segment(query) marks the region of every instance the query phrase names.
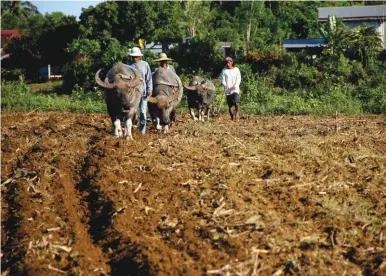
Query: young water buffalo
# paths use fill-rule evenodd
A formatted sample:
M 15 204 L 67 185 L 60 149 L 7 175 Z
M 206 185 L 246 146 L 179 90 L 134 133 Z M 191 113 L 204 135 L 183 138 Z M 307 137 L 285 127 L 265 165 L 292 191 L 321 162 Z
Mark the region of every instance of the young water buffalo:
M 169 127 L 171 122 L 175 120 L 175 116 L 176 108 L 180 102 L 182 97 L 183 89 L 182 83 L 179 77 L 175 73 L 170 70 L 160 68 L 153 73 L 153 90 L 152 95 L 148 97 L 149 107 L 149 112 L 151 116 L 154 127 L 160 130 L 163 129 L 165 133 L 168 132 Z
M 213 104 L 215 97 L 215 87 L 213 83 L 208 80 L 198 76 L 194 76 L 190 82 L 189 86 L 184 86 L 187 95 L 188 101 L 188 106 L 192 119 L 196 120 L 194 109 L 197 109 L 198 113 L 198 120 L 203 121 L 206 114 L 209 121 L 209 114 L 211 109 L 211 105 Z
M 95 78 L 96 82 L 105 89 L 105 96 L 107 107 L 113 126 L 113 136 L 120 137 L 124 136 L 127 139 L 133 139 L 132 134 L 132 124 L 136 116 L 136 114 L 143 92 L 143 87 L 141 75 L 137 69 L 122 63 L 118 63 L 109 70 L 103 83 L 99 77 L 100 70 L 96 73 Z M 121 119 L 124 123 L 124 133 L 122 133 Z

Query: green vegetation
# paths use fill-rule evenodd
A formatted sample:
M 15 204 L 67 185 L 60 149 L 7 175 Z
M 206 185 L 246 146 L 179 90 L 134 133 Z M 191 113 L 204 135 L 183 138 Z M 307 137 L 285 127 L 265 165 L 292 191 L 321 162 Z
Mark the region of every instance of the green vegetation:
M 252 84 L 252 89 L 245 89 L 249 94 L 244 95 L 253 98 L 248 101 L 243 101 L 242 105 L 243 113 L 266 115 L 291 114 L 293 115 L 314 114 L 334 114 L 337 112 L 344 114 L 379 113 L 386 113 L 386 84 L 371 90 L 371 94 L 362 92 L 370 89 L 364 85 L 356 86 L 326 87 L 323 95 L 319 97 L 302 97 L 299 90 L 299 94 L 283 93 L 275 94 L 278 92 L 270 89 L 264 85 L 264 78 L 256 80 L 256 86 Z M 11 83 L 4 83 L 2 87 L 2 102 L 1 106 L 3 110 L 19 110 L 30 111 L 34 110 L 47 111 L 62 111 L 92 113 L 106 112 L 106 107 L 104 101 L 103 93 L 99 90 L 91 92 L 85 92 L 81 88 L 77 87 L 71 95 L 58 95 L 49 91 L 45 88 L 38 92 L 32 92 L 31 87 L 39 87 L 39 84 L 29 84 Z M 216 95 L 215 107 L 222 112 L 226 112 L 227 109 L 225 96 L 221 92 Z M 180 112 L 186 111 L 186 99 L 184 95 L 180 108 Z M 216 84 L 217 91 L 221 91 L 221 87 Z M 261 89 L 257 89 L 257 85 L 261 85 Z
M 233 43 L 227 54 L 234 56 L 242 74 L 241 97 L 243 111 L 258 114 L 326 114 L 338 112 L 350 114 L 371 113 L 386 113 L 386 54 L 374 26 L 360 26 L 351 30 L 332 15 L 326 24 L 320 24 L 315 20 L 317 7 L 353 5 L 350 1 L 337 2 L 249 1 L 200 2 L 194 1 L 173 2 L 119 1 L 103 2 L 82 12 L 79 22 L 73 17 L 58 13 L 40 15 L 30 2 L 11 1 L 2 3 L 2 25 L 4 29 L 17 29 L 23 34 L 22 38 L 14 40 L 5 47 L 5 51 L 12 54 L 12 59 L 2 62 L 2 80 L 34 83 L 38 81 L 39 67 L 48 63 L 62 66 L 63 83 L 46 87 L 28 83 L 29 90 L 22 84 L 3 84 L 2 109 L 54 109 L 98 112 L 104 110 L 102 97 L 96 97 L 97 86 L 94 80 L 94 74 L 99 68 L 107 69 L 117 62 L 127 62 L 127 48 L 138 46 L 139 40 L 162 43 L 173 42 L 175 46 L 167 49 L 167 54 L 177 60 L 173 64 L 185 84 L 192 75 L 200 75 L 214 80 L 218 93 L 216 105 L 224 110 L 226 105 L 219 82 L 219 77 L 224 64 L 225 53 L 218 50 L 222 41 Z M 307 38 L 322 37 L 327 40 L 327 47 L 294 53 L 285 51 L 282 46 L 282 39 Z M 153 68 L 157 65 L 150 61 L 157 57 L 152 51 L 144 50 L 144 58 Z M 379 2 L 356 2 L 355 5 L 371 5 Z M 180 47 L 182 41 L 188 41 Z M 19 95 L 16 100 L 13 94 Z
M 85 113 L 106 112 L 106 106 L 100 95 L 100 92 L 91 93 L 75 92 L 71 95 L 62 95 L 60 96 L 54 93 L 48 94 L 40 92 L 32 92 L 28 85 L 17 83 L 8 83 L 2 85 L 2 101 L 1 105 L 3 110 L 16 111 L 31 111 L 35 110 L 44 111 L 63 111 Z

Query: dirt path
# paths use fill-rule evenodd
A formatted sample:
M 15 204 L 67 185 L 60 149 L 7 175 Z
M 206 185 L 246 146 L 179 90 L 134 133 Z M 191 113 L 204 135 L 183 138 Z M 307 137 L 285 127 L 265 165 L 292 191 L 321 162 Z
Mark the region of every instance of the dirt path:
M 150 131 L 142 138 L 135 129 L 133 142 L 110 137 L 110 121 L 106 115 L 86 115 L 59 113 L 14 113 L 2 112 L 2 275 L 60 275 L 140 275 L 282 275 L 286 274 L 305 275 L 357 274 L 380 275 L 386 272 L 386 120 L 384 116 L 343 117 L 265 117 L 245 116 L 237 123 L 229 122 L 225 115 L 205 124 L 194 122 L 183 114 L 167 135 Z

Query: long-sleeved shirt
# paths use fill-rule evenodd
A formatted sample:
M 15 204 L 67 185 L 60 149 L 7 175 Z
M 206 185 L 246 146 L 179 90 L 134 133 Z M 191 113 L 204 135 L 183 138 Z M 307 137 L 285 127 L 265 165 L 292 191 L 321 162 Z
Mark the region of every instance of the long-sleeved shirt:
M 142 74 L 142 78 L 144 81 L 143 85 L 144 87 L 144 92 L 143 96 L 147 96 L 148 92 L 153 90 L 153 86 L 152 75 L 151 70 L 149 65 L 146 61 L 140 60 L 140 61 L 132 63 L 131 66 L 139 70 Z
M 236 67 L 235 67 L 231 69 L 225 68 L 223 69 L 221 79 L 221 83 L 224 87 L 225 88 L 224 92 L 227 96 L 233 93 L 237 93 L 241 92 L 239 87 L 241 82 L 241 74 L 238 68 Z

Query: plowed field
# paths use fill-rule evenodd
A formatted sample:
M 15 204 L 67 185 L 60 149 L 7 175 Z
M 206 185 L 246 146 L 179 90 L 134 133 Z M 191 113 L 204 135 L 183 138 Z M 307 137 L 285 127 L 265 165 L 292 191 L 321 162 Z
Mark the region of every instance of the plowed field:
M 42 113 L 13 113 L 3 112 L 1 130 L 2 151 L 1 178 L 2 204 L 1 221 L 2 275 L 292 275 L 386 275 L 386 116 L 338 117 L 283 116 L 273 117 L 242 116 L 239 122 L 230 122 L 228 116 L 222 115 L 207 123 L 191 121 L 187 115 L 179 115 L 169 134 L 162 134 L 148 129 L 148 134 L 143 137 L 134 129 L 134 142 L 110 137 L 111 125 L 108 115 L 98 114 Z

